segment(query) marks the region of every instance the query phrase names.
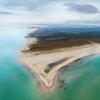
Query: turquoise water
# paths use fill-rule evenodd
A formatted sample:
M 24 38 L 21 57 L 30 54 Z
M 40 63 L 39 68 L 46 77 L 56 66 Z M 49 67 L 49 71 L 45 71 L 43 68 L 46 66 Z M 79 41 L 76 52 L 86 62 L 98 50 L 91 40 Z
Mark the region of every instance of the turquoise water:
M 76 62 L 75 64 L 64 70 L 60 77 L 60 87 L 54 91 L 46 95 L 41 92 L 38 87 L 36 80 L 29 71 L 28 71 L 19 63 L 18 58 L 18 53 L 25 41 L 24 37 L 26 33 L 30 31 L 30 30 L 27 29 L 22 27 L 18 27 L 12 26 L 14 27 L 0 27 L 0 54 L 1 52 L 0 57 L 0 100 L 100 100 L 100 56 L 92 56 L 88 57 Z

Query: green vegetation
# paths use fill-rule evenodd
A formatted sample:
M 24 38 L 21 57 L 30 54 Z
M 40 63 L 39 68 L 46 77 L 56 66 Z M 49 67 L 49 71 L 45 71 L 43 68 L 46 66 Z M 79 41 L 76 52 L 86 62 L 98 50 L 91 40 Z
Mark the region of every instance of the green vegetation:
M 40 51 L 53 50 L 61 48 L 70 47 L 79 46 L 87 44 L 90 44 L 92 42 L 100 43 L 100 39 L 94 38 L 90 38 L 84 39 L 81 38 L 77 39 L 64 39 L 56 40 L 44 41 L 40 40 L 36 43 L 38 44 L 33 44 L 29 45 L 29 50 L 26 52 Z

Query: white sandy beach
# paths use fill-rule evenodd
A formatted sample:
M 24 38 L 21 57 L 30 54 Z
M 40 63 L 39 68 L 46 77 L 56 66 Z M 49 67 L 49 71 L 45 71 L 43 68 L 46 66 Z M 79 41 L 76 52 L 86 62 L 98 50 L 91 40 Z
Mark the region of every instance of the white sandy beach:
M 52 90 L 57 87 L 58 83 L 57 85 L 57 79 L 55 79 L 55 75 L 57 78 L 57 75 L 59 71 L 60 70 L 64 67 L 66 67 L 70 64 L 81 58 L 95 54 L 100 54 L 100 44 L 95 43 L 91 43 L 91 45 L 85 45 L 77 47 L 66 48 L 64 49 L 60 49 L 59 52 L 53 51 L 55 52 L 47 53 L 40 53 L 37 55 L 33 54 L 35 53 L 29 52 L 20 52 L 20 55 L 19 55 L 21 63 L 25 65 L 24 66 L 32 72 L 36 77 L 39 82 L 44 90 Z M 66 60 L 62 62 L 61 63 L 54 66 L 50 70 L 47 74 L 45 71 L 45 69 L 48 68 L 49 63 L 50 64 L 58 61 L 63 59 L 66 58 Z

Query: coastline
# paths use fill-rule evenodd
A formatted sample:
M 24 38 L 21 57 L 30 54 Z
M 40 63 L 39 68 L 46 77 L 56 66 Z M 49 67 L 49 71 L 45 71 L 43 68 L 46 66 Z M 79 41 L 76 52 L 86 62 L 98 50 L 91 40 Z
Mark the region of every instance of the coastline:
M 50 56 L 52 56 L 52 53 L 47 54 L 33 55 L 35 54 L 29 53 L 24 53 L 21 51 L 19 55 L 19 59 L 21 64 L 25 66 L 24 67 L 30 71 L 36 78 L 39 86 L 43 91 L 48 92 L 46 91 L 51 91 L 58 87 L 59 85 L 58 81 L 59 79 L 58 80 L 59 75 L 58 75 L 61 69 L 65 68 L 63 67 L 67 67 L 72 63 L 73 63 L 78 60 L 79 60 L 84 57 L 89 56 L 91 55 L 100 53 L 100 45 L 96 43 L 92 43 L 91 45 L 86 45 L 77 47 L 67 48 L 67 49 L 63 51 L 55 52 L 54 51 L 53 56 L 54 54 L 59 55 L 59 53 L 59 52 L 60 52 L 61 53 L 60 56 L 60 57 L 57 58 L 56 60 L 54 59 Z M 61 58 L 64 58 L 65 55 L 68 55 L 69 51 L 70 52 L 73 54 L 69 54 L 68 58 L 69 56 L 70 58 L 64 62 L 60 64 L 59 64 L 52 69 L 49 73 L 46 74 L 42 71 L 44 71 L 44 66 L 46 66 L 49 63 L 53 62 L 55 60 L 55 61 L 60 59 L 61 56 Z M 46 55 L 50 55 L 48 56 L 51 57 L 51 61 L 46 60 L 48 61 L 43 60 L 45 61 L 41 62 L 41 59 L 39 63 L 38 60 L 34 65 L 34 63 L 33 59 L 35 56 L 36 58 L 36 61 L 39 56 L 40 56 L 42 55 L 43 56 L 38 59 L 49 57 Z M 40 67 L 40 69 L 37 69 L 37 67 Z M 45 62 L 48 63 L 45 65 Z M 43 65 L 41 68 L 42 63 L 43 64 Z M 72 52 L 74 51 L 75 53 Z M 78 54 L 79 51 L 79 56 Z M 62 56 L 61 55 L 62 53 Z M 38 57 L 37 57 L 36 56 L 38 56 Z
M 44 84 L 43 80 L 42 82 L 40 77 L 39 77 L 37 72 L 33 70 L 27 65 L 22 61 L 21 62 L 20 56 L 19 54 L 18 58 L 19 56 L 19 60 L 20 64 L 30 72 L 31 72 L 33 77 L 34 75 L 37 81 L 37 83 L 40 89 L 46 93 L 46 92 L 51 91 L 58 87 L 59 86 L 58 81 L 58 77 L 59 77 L 57 72 L 54 77 L 54 81 L 52 83 L 50 87 L 49 87 L 45 84 Z

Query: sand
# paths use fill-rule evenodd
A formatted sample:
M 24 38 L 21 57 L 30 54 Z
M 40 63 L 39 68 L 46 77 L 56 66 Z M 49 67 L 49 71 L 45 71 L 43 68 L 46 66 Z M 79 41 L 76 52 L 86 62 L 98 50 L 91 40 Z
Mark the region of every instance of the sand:
M 29 69 L 30 73 L 31 71 L 33 75 L 35 75 L 39 83 L 39 85 L 43 91 L 51 91 L 55 89 L 59 85 L 58 80 L 59 72 L 62 68 L 66 67 L 70 64 L 73 63 L 81 58 L 96 54 L 100 54 L 100 44 L 95 43 L 91 43 L 91 44 L 75 47 L 66 48 L 62 49 L 59 49 L 59 52 L 58 52 L 55 50 L 51 52 L 41 53 L 41 52 L 37 54 L 33 52 L 23 52 L 23 50 L 20 52 L 19 57 L 21 63 L 28 69 Z M 56 64 L 52 67 L 51 68 L 47 65 L 52 64 L 53 64 L 58 61 L 63 60 L 61 59 L 66 59 L 60 63 Z M 46 69 L 47 71 L 47 72 L 45 71 Z

